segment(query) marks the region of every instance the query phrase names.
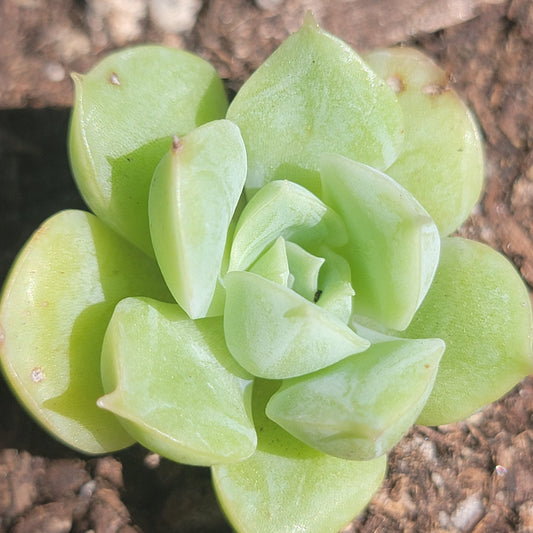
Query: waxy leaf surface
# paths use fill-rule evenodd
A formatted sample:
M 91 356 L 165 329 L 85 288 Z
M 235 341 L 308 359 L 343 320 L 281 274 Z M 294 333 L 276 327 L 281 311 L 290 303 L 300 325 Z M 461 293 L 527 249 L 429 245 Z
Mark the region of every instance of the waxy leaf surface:
M 71 119 L 69 138 L 69 156 L 75 180 L 86 202 L 97 216 L 146 252 L 152 255 L 148 218 L 148 195 L 153 172 L 170 145 L 172 135 L 182 136 L 203 123 L 223 117 L 228 106 L 223 86 L 213 67 L 203 59 L 187 52 L 154 45 L 146 45 L 125 49 L 111 54 L 85 75 L 74 75 L 75 98 Z
M 450 85 L 449 75 L 418 50 L 402 47 L 373 51 L 363 57 L 375 72 L 395 88 L 403 112 L 405 124 L 405 140 L 399 157 L 387 170 L 387 174 L 394 178 L 416 197 L 434 219 L 442 235 L 449 235 L 464 222 L 480 196 L 484 177 L 484 157 L 481 135 L 472 114 Z
M 289 289 L 250 272 L 236 271 L 227 273 L 224 280 L 226 288 L 226 302 L 224 314 L 224 327 L 227 346 L 234 357 L 244 368 L 254 375 L 271 379 L 279 379 L 297 376 L 326 367 L 348 356 L 365 350 L 370 344 L 356 334 L 345 324 L 332 314 Z
M 456 237 L 443 239 L 440 263 L 432 286 L 411 324 L 404 334 L 410 338 L 436 336 L 446 341 L 446 350 L 441 362 L 434 388 L 417 423 L 429 425 L 447 424 L 469 416 L 476 410 L 504 395 L 524 377 L 533 372 L 532 339 L 532 316 L 530 299 L 525 285 L 511 264 L 506 258 L 489 247 L 477 242 Z
M 290 435 L 265 416 L 264 409 L 275 383 L 258 381 L 254 385 L 254 419 L 258 432 L 258 443 L 256 452 L 248 459 L 238 463 L 212 467 L 214 485 L 220 502 L 237 533 L 336 533 L 363 509 L 380 485 L 385 474 L 386 456 L 370 461 L 348 461 L 323 454 L 310 448 Z
M 237 224 L 231 250 L 229 270 L 245 270 L 280 236 L 303 245 L 317 245 L 325 240 L 329 245 L 343 245 L 346 241 L 346 228 L 337 214 L 306 189 L 290 181 L 282 180 L 267 184 L 245 206 Z
M 286 240 L 282 237 L 278 237 L 274 243 L 252 264 L 249 271 L 286 287 L 289 286 L 290 274 L 286 246 Z
M 105 453 L 133 444 L 133 439 L 126 433 L 113 415 L 98 408 L 95 401 L 103 392 L 100 371 L 100 354 L 104 334 L 115 305 L 123 298 L 130 295 L 149 295 L 162 299 L 171 299 L 155 262 L 111 230 L 93 215 L 82 211 L 63 211 L 50 218 L 36 231 L 15 262 L 4 288 L 0 311 L 0 329 L 3 340 L 0 350 L 4 374 L 19 398 L 33 416 L 49 431 L 65 443 L 86 453 Z
M 342 217 L 348 230 L 349 240 L 343 254 L 350 264 L 354 291 L 354 313 L 366 316 L 387 327 L 399 330 L 406 328 L 430 286 L 439 260 L 440 242 L 438 230 L 434 222 L 417 200 L 405 189 L 388 176 L 375 169 L 335 154 L 324 154 L 322 158 L 321 171 L 324 201 Z
M 319 156 L 322 152 L 338 153 L 381 169 L 386 169 L 396 158 L 403 140 L 403 119 L 401 110 L 393 92 L 360 58 L 348 45 L 318 27 L 309 15 L 301 29 L 289 37 L 255 72 L 244 84 L 229 107 L 227 117 L 240 127 L 247 149 L 249 170 L 246 187 L 248 198 L 266 183 L 276 179 L 287 179 L 300 183 L 316 194 L 320 193 Z
M 351 270 L 347 261 L 341 256 L 335 253 L 326 246 L 320 246 L 318 250 L 319 255 L 325 258 L 325 262 L 320 271 L 318 282 L 318 290 L 315 295 L 314 300 L 317 304 L 336 316 L 344 323 L 348 323 L 352 313 L 352 300 L 355 293 L 351 284 Z
M 290 272 L 294 279 L 294 281 L 291 288 L 296 292 L 308 300 L 313 301 L 317 292 L 318 286 L 318 279 L 320 270 L 326 259 L 311 254 L 298 245 L 290 241 L 286 241 L 286 248 Z
M 251 455 L 255 449 L 256 436 L 251 417 L 251 377 L 237 365 L 228 352 L 224 342 L 222 319 L 218 317 L 195 320 L 189 319 L 178 305 L 158 302 L 153 300 L 128 298 L 120 302 L 116 308 L 106 333 L 102 355 L 102 376 L 106 395 L 99 399 L 98 404 L 119 416 L 125 428 L 135 439 L 146 447 L 166 457 L 179 462 L 205 466 L 225 462 L 238 461 Z
M 246 173 L 246 152 L 238 128 L 228 120 L 217 120 L 201 126 L 179 140 L 175 139 L 173 145 L 156 169 L 150 189 L 149 204 L 150 229 L 156 258 L 169 288 L 176 300 L 192 319 L 206 317 L 213 298 L 221 269 L 229 226 L 243 189 Z
M 394 340 L 373 345 L 363 353 L 349 357 L 338 363 L 318 372 L 297 378 L 283 381 L 281 389 L 274 394 L 267 405 L 266 414 L 291 434 L 317 450 L 338 457 L 355 460 L 368 460 L 387 453 L 413 425 L 425 404 L 430 393 L 437 373 L 439 361 L 445 347 L 440 339 L 422 340 Z

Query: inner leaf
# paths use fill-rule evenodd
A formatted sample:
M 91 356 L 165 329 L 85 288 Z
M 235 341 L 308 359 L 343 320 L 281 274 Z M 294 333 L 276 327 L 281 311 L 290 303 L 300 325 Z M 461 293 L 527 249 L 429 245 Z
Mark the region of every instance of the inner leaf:
M 244 209 L 238 222 L 231 250 L 229 270 L 246 270 L 259 256 L 270 245 L 280 236 L 304 246 L 311 244 L 316 245 L 324 241 L 333 246 L 345 244 L 346 240 L 346 228 L 338 215 L 318 198 L 306 189 L 290 181 L 276 181 L 265 185 L 251 200 Z
M 375 169 L 335 154 L 323 154 L 321 172 L 325 200 L 344 220 L 350 238 L 343 254 L 350 264 L 354 291 L 354 313 L 365 315 L 383 325 L 398 330 L 405 329 L 428 291 L 438 264 L 440 249 L 440 240 L 437 227 L 426 211 L 412 195 L 387 175 Z
M 273 379 L 280 379 L 300 375 L 326 367 L 352 354 L 364 351 L 370 344 L 356 334 L 345 324 L 332 314 L 289 289 L 250 272 L 234 271 L 227 274 L 224 279 L 226 290 L 226 303 L 224 317 L 224 329 L 227 346 L 237 361 L 253 375 Z
M 286 245 L 287 255 L 290 271 L 294 278 L 294 282 L 292 286 L 293 290 L 305 298 L 310 301 L 315 301 L 317 296 L 319 272 L 325 261 L 324 258 L 314 256 L 296 244 L 287 240 Z

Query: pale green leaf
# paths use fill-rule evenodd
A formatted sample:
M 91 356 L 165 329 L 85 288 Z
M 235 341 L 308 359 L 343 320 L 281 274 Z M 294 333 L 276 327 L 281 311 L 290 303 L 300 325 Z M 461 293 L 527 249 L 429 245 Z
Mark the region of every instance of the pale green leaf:
M 251 418 L 251 377 L 234 362 L 225 345 L 221 317 L 192 320 L 175 304 L 162 303 L 154 300 L 128 298 L 118 303 L 106 333 L 102 354 L 102 377 L 106 395 L 99 399 L 98 405 L 119 416 L 125 428 L 135 439 L 146 447 L 174 461 L 199 465 L 209 465 L 243 460 L 255 451 L 256 435 Z
M 445 345 L 440 339 L 414 340 L 393 340 L 373 345 L 363 353 L 349 357 L 334 365 L 312 374 L 283 381 L 281 389 L 273 395 L 267 406 L 266 414 L 294 436 L 314 448 L 328 454 L 347 459 L 369 460 L 389 452 L 414 423 L 422 410 L 431 391 Z
M 254 196 L 244 209 L 239 219 L 236 229 L 231 251 L 229 270 L 245 270 L 280 236 L 302 245 L 317 245 L 324 241 L 332 245 L 340 245 L 346 243 L 346 230 L 342 221 L 336 213 L 306 189 L 292 182 L 283 180 L 267 184 Z
M 318 253 L 325 258 L 325 262 L 320 271 L 318 282 L 318 290 L 315 295 L 314 300 L 317 304 L 336 316 L 344 323 L 348 323 L 352 313 L 352 300 L 355 293 L 351 284 L 351 272 L 349 264 L 342 256 L 335 253 L 326 246 L 322 246 L 318 249 Z
M 276 179 L 286 179 L 300 183 L 316 194 L 320 194 L 319 155 L 325 151 L 338 153 L 384 170 L 396 159 L 403 140 L 403 119 L 400 107 L 393 92 L 361 59 L 347 44 L 319 28 L 309 15 L 301 29 L 289 37 L 255 72 L 244 84 L 229 107 L 227 117 L 240 127 L 247 148 L 249 172 L 246 185 L 248 198 L 266 183 Z
M 323 154 L 321 168 L 324 201 L 340 215 L 347 227 L 349 239 L 343 254 L 350 264 L 354 297 L 354 312 L 368 317 L 385 326 L 399 330 L 406 328 L 430 287 L 439 260 L 440 244 L 438 229 L 429 215 L 411 194 L 387 175 L 375 169 L 335 154 Z
M 224 117 L 227 106 L 227 100 L 222 82 L 211 65 L 199 57 L 184 51 L 156 45 L 145 45 L 124 49 L 109 55 L 85 75 L 74 74 L 75 98 L 70 122 L 69 143 L 69 156 L 75 180 L 87 204 L 106 223 L 146 252 L 152 255 L 148 218 L 148 199 L 150 183 L 155 168 L 168 149 L 173 135 L 182 136 L 203 123 Z
M 27 243 L 14 264 L 4 287 L 0 308 L 1 356 L 4 374 L 23 405 L 48 431 L 68 445 L 87 453 L 103 453 L 126 447 L 134 442 L 112 414 L 97 408 L 96 400 L 103 393 L 100 371 L 100 353 L 105 330 L 117 302 L 128 295 L 152 296 L 162 299 L 171 299 L 155 262 L 116 234 L 91 214 L 74 210 L 60 212 L 44 222 Z
M 386 456 L 370 461 L 349 461 L 326 455 L 310 448 L 290 435 L 266 417 L 264 413 L 265 405 L 276 386 L 276 382 L 263 382 L 259 380 L 254 385 L 254 418 L 258 433 L 257 451 L 248 460 L 237 463 L 212 467 L 214 486 L 221 504 L 237 533 L 336 533 L 362 510 L 379 487 L 385 474 Z
M 290 272 L 294 278 L 294 282 L 291 288 L 296 292 L 305 298 L 310 301 L 314 301 L 318 288 L 318 279 L 320 270 L 326 259 L 311 254 L 295 243 L 287 241 L 286 246 L 288 261 Z
M 449 75 L 435 64 L 429 57 L 407 46 L 374 51 L 364 56 L 366 62 L 395 89 L 405 119 L 405 139 L 400 155 L 394 164 L 386 172 L 412 193 L 426 209 L 435 221 L 442 235 L 449 235 L 464 222 L 480 196 L 484 178 L 484 158 L 482 137 L 472 114 L 450 85 Z
M 169 288 L 176 300 L 192 319 L 206 317 L 211 304 L 221 270 L 229 227 L 243 188 L 246 175 L 246 151 L 238 127 L 226 120 L 217 120 L 201 126 L 179 140 L 175 139 L 172 147 L 156 168 L 150 189 L 149 202 L 150 229 L 156 258 Z
M 445 238 L 442 242 L 441 260 L 432 286 L 411 324 L 404 334 L 410 338 L 418 337 L 437 336 L 446 342 L 447 348 L 440 365 L 434 388 L 426 406 L 419 418 L 418 423 L 430 425 L 445 424 L 465 418 L 481 407 L 500 398 L 527 375 L 533 372 L 532 339 L 532 315 L 529 294 L 521 278 L 507 259 L 489 247 L 480 243 L 460 238 Z
M 237 361 L 253 375 L 273 379 L 278 379 L 297 376 L 326 367 L 350 355 L 365 350 L 370 344 L 356 334 L 345 324 L 332 314 L 289 289 L 250 272 L 236 271 L 227 273 L 224 280 L 226 288 L 226 303 L 224 317 L 224 327 L 227 346 Z
M 249 269 L 249 271 L 284 286 L 289 286 L 290 275 L 289 266 L 287 257 L 286 242 L 283 237 L 279 237 L 252 265 Z

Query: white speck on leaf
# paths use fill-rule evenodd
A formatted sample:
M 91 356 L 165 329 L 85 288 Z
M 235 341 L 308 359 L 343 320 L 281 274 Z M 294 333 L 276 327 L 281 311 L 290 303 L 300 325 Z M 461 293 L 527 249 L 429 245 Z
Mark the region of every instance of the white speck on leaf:
M 394 92 L 394 93 L 398 94 L 404 91 L 405 90 L 405 86 L 402 79 L 398 76 L 394 75 L 393 76 L 389 76 L 386 81 L 389 86 Z
M 42 381 L 45 377 L 44 373 L 40 367 L 35 367 L 31 372 L 31 378 L 34 383 L 38 383 Z

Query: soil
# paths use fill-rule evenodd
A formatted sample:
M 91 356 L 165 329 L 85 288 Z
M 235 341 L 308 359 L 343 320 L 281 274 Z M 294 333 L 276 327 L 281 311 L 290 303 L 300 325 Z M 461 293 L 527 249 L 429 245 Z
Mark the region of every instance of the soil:
M 0 5 L 0 279 L 4 278 L 20 246 L 45 217 L 63 208 L 84 208 L 72 181 L 65 154 L 65 142 L 72 92 L 68 71 L 84 71 L 108 50 L 130 43 L 153 41 L 187 48 L 210 60 L 227 82 L 228 90 L 235 91 L 280 42 L 300 25 L 304 11 L 312 7 L 320 24 L 360 50 L 403 42 L 420 47 L 447 69 L 455 87 L 475 111 L 486 140 L 487 179 L 484 197 L 458 233 L 489 244 L 512 260 L 531 290 L 533 281 L 533 4 L 530 0 L 483 1 L 397 0 L 382 1 L 240 0 L 181 1 L 179 12 L 164 13 L 166 1 L 3 0 Z M 0 533 L 133 532 L 231 532 L 217 505 L 207 469 L 187 467 L 166 461 L 137 446 L 111 456 L 88 458 L 66 448 L 42 431 L 20 407 L 5 384 L 0 385 Z M 499 401 L 461 423 L 431 428 L 415 426 L 391 453 L 388 478 L 367 509 L 344 532 L 533 532 L 533 377 L 529 377 Z

